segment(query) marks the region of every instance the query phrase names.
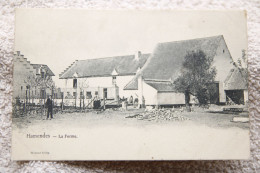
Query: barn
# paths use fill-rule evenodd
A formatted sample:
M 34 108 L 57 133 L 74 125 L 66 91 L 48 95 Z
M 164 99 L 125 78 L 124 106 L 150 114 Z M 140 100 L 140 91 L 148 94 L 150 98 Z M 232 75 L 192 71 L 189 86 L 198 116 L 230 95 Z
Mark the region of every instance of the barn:
M 248 101 L 248 76 L 247 69 L 243 68 L 233 68 L 235 69 L 231 69 L 224 83 L 224 89 L 226 94 L 227 100 L 230 104 L 246 104 Z
M 206 56 L 213 57 L 213 65 L 216 69 L 217 73 L 214 83 L 210 84 L 216 86 L 210 92 L 210 104 L 226 104 L 228 100 L 232 100 L 237 104 L 243 104 L 247 102 L 248 93 L 247 90 L 247 80 L 246 69 L 242 70 L 236 64 L 233 60 L 223 36 L 219 35 L 217 36 L 207 37 L 194 39 L 160 43 L 157 44 L 151 54 L 144 54 L 139 51 L 132 55 L 110 57 L 95 59 L 77 60 L 60 74 L 60 79 L 64 80 L 64 87 L 61 89 L 65 99 L 74 99 L 85 98 L 92 101 L 94 98 L 110 100 L 118 100 L 118 98 L 127 98 L 134 97 L 138 98 L 140 105 L 159 105 L 164 106 L 183 105 L 185 102 L 184 94 L 175 91 L 173 83 L 181 73 L 183 62 L 187 52 L 200 50 L 204 52 Z M 190 103 L 195 103 L 196 99 L 192 96 Z M 240 83 L 239 86 L 235 84 Z
M 234 80 L 233 84 L 239 81 L 239 74 L 233 79 L 234 75 L 230 75 L 230 71 L 233 69 L 238 69 L 232 58 L 223 36 L 217 36 L 172 42 L 158 43 L 151 55 L 144 66 L 129 83 L 125 86 L 124 90 L 131 90 L 137 93 L 141 104 L 150 105 L 177 105 L 184 104 L 185 100 L 184 94 L 178 93 L 174 90 L 173 81 L 180 75 L 185 55 L 190 51 L 202 50 L 207 55 L 205 56 L 213 57 L 213 66 L 216 66 L 217 73 L 214 84 L 216 89 L 209 94 L 213 96 L 209 101 L 213 104 L 226 104 L 227 99 L 227 95 L 230 95 L 230 91 L 235 93 L 230 85 L 224 83 L 229 83 Z M 244 86 L 237 86 L 239 91 L 246 90 Z M 246 92 L 243 92 L 243 97 L 247 98 Z M 192 98 L 191 97 L 191 101 L 197 101 Z

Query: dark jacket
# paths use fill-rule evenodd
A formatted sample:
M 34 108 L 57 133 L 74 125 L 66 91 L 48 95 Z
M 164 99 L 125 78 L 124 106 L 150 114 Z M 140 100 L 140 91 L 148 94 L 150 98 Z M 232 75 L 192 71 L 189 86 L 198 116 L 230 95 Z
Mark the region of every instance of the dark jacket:
M 52 103 L 51 99 L 48 98 L 46 102 L 46 106 L 48 109 L 52 109 Z

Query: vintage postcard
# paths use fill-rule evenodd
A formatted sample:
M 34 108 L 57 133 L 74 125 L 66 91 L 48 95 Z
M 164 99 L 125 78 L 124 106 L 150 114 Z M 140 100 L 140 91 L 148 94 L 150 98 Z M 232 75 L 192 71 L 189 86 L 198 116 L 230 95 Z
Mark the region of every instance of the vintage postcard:
M 96 10 L 70 9 L 17 9 L 15 21 L 15 42 L 13 78 L 12 160 L 209 160 L 248 159 L 250 155 L 248 102 L 247 40 L 246 11 L 168 11 L 122 10 L 116 11 L 106 10 L 100 11 Z

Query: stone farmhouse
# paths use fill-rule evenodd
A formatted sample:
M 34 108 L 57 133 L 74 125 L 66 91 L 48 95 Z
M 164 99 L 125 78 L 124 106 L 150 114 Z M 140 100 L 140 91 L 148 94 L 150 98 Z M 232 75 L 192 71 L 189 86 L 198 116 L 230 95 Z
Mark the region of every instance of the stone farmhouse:
M 30 102 L 30 100 L 39 99 L 43 99 L 52 94 L 52 92 L 50 88 L 46 88 L 43 84 L 44 81 L 51 81 L 52 76 L 54 76 L 54 74 L 47 65 L 41 64 L 32 64 L 19 51 L 17 51 L 14 55 L 14 61 L 13 76 L 14 80 L 13 81 L 13 97 L 14 99 L 19 97 L 22 101 Z
M 208 56 L 214 57 L 213 67 L 214 65 L 217 71 L 216 80 L 214 84 L 216 89 L 210 93 L 210 103 L 215 104 L 225 104 L 228 99 L 234 100 L 238 103 L 245 103 L 247 100 L 247 77 L 244 73 L 240 76 L 240 71 L 232 58 L 223 36 L 214 36 L 210 37 L 188 40 L 178 41 L 162 43 L 158 43 L 151 54 L 143 54 L 139 52 L 134 55 L 83 60 L 76 61 L 72 64 L 60 74 L 60 79 L 64 79 L 64 86 L 63 90 L 65 98 L 80 98 L 76 95 L 84 96 L 88 99 L 98 98 L 112 100 L 118 100 L 118 98 L 138 98 L 139 104 L 167 106 L 180 105 L 185 104 L 185 98 L 183 93 L 177 93 L 174 89 L 173 82 L 180 74 L 184 58 L 188 51 L 201 50 Z M 235 85 L 241 80 L 245 82 L 241 85 Z M 233 98 L 239 92 L 239 98 Z

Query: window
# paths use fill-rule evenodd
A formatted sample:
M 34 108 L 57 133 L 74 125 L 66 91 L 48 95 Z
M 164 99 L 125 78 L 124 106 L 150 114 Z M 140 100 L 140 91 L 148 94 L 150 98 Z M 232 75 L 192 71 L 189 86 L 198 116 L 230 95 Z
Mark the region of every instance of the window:
M 65 98 L 72 98 L 72 96 L 70 92 L 67 92 L 67 96 L 66 94 Z
M 112 79 L 112 84 L 116 84 L 116 76 L 113 76 Z
M 41 72 L 41 78 L 45 78 L 45 73 L 43 72 Z
M 36 71 L 36 75 L 37 75 L 41 74 L 39 72 L 39 68 L 37 68 Z
M 44 99 L 45 97 L 45 91 L 43 90 L 41 90 L 41 98 Z
M 92 96 L 91 92 L 86 92 L 87 99 L 91 99 L 92 97 Z
M 77 88 L 77 79 L 73 79 L 73 88 Z
M 80 98 L 83 99 L 84 99 L 84 94 L 81 90 L 80 94 Z
M 98 96 L 98 91 L 95 91 L 95 95 Z
M 73 92 L 73 97 L 76 98 L 77 97 L 77 93 L 75 92 Z

